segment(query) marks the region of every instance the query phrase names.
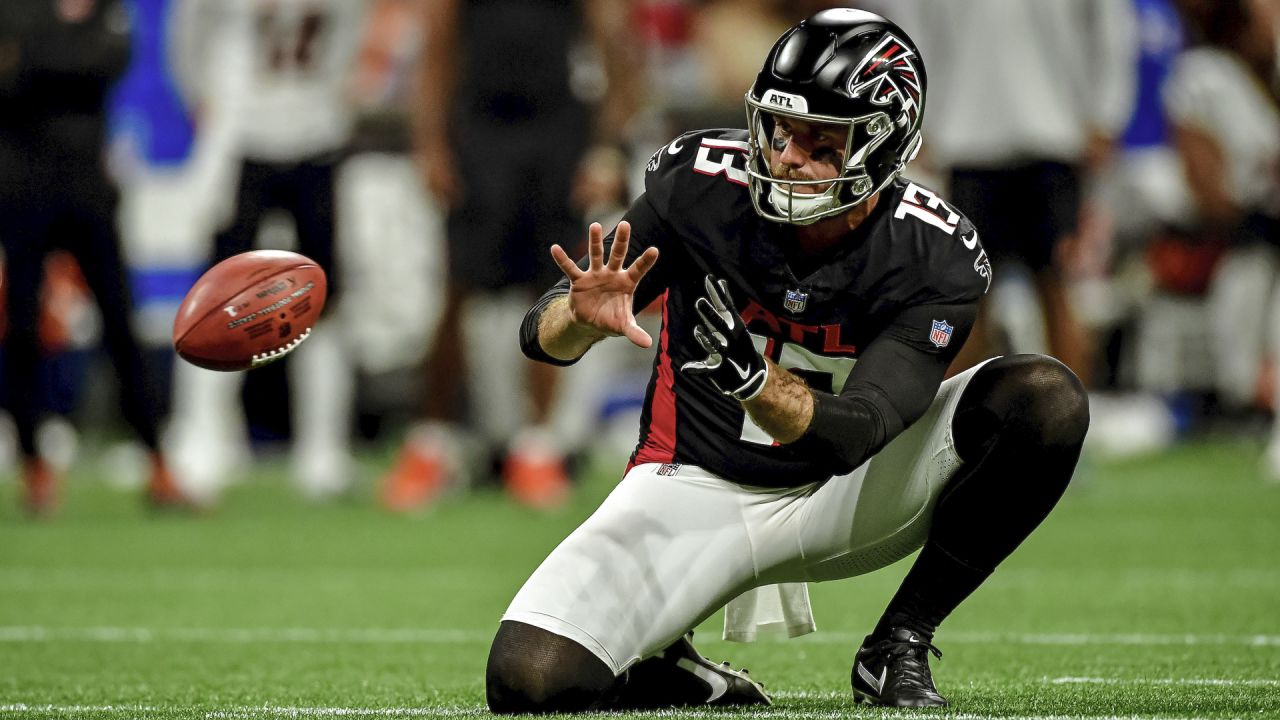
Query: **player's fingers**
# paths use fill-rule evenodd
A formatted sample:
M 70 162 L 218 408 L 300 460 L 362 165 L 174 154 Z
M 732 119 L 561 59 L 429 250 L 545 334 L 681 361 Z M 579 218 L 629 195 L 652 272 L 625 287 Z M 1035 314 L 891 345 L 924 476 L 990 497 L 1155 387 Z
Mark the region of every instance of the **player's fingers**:
M 705 298 L 698 298 L 695 302 L 695 309 L 702 320 L 703 324 L 710 326 L 718 319 L 719 319 L 710 302 Z
M 695 303 L 695 308 L 702 319 L 708 332 L 719 338 L 726 338 L 733 330 L 733 326 L 730 320 L 725 320 L 729 313 L 716 310 L 712 302 L 705 298 L 699 298 Z
M 628 269 L 628 274 L 629 278 L 632 282 L 637 283 L 653 268 L 656 263 L 660 253 L 656 247 L 652 247 L 645 250 Z
M 717 312 L 726 313 L 727 309 L 720 295 L 716 280 L 713 276 L 708 274 L 704 279 L 704 284 L 706 295 Z
M 704 374 L 710 371 L 709 367 L 705 362 L 699 361 L 691 361 L 683 364 L 680 369 L 684 372 L 695 375 Z
M 629 244 L 629 225 L 625 220 L 619 223 L 615 232 L 608 263 L 608 269 L 615 271 L 621 271 L 625 260 Z
M 721 348 L 711 339 L 702 325 L 696 325 L 694 331 L 694 336 L 697 341 L 708 354 L 717 354 L 721 352 Z
M 723 279 L 719 279 L 715 282 L 719 289 L 719 295 L 723 305 L 727 308 L 734 307 L 727 281 Z
M 588 247 L 589 263 L 589 270 L 597 270 L 603 268 L 603 230 L 600 223 L 592 223 L 589 228 L 589 243 Z
M 562 248 L 557 244 L 553 244 L 550 250 L 553 260 L 571 282 L 575 281 L 584 274 L 580 268 L 570 259 Z
M 633 319 L 630 325 L 625 329 L 625 337 L 640 348 L 649 348 L 652 344 L 652 338 L 645 330 L 635 323 Z

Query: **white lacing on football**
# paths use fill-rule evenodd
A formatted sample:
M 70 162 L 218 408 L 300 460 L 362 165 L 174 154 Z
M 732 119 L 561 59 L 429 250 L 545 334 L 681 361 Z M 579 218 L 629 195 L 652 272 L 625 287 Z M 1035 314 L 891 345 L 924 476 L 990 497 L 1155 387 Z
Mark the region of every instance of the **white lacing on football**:
M 280 359 L 300 345 L 312 333 L 312 328 L 308 328 L 285 346 L 268 351 L 268 352 L 256 354 L 251 358 L 251 367 L 258 367 L 275 361 Z

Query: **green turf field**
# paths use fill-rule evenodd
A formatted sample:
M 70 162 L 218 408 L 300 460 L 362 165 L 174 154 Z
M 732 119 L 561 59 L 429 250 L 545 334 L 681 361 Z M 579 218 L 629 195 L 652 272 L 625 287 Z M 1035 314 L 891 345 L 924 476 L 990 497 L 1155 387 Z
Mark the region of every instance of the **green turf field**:
M 0 483 L 0 717 L 183 718 L 451 717 L 483 714 L 482 676 L 487 646 L 504 606 L 534 566 L 607 492 L 618 467 L 600 462 L 571 510 L 544 517 L 509 505 L 496 493 L 451 499 L 419 518 L 390 517 L 370 507 L 371 486 L 349 504 L 308 507 L 268 468 L 252 483 L 235 487 L 218 513 L 200 518 L 150 517 L 127 495 L 80 475 L 72 477 L 61 514 L 51 522 L 28 523 L 15 511 L 16 484 Z M 934 663 L 935 677 L 958 717 L 1280 717 L 1280 485 L 1265 485 L 1256 473 L 1256 444 L 1199 443 L 1155 459 L 1086 466 L 1054 517 L 944 626 L 936 639 L 946 658 Z M 906 570 L 901 564 L 868 576 L 812 588 L 820 632 L 803 639 L 740 645 L 720 642 L 714 620 L 699 631 L 699 646 L 711 658 L 744 664 L 776 694 L 775 707 L 743 715 L 784 718 L 943 716 L 938 712 L 889 712 L 855 707 L 848 692 L 851 654 Z M 661 714 L 665 717 L 738 717 L 722 713 Z

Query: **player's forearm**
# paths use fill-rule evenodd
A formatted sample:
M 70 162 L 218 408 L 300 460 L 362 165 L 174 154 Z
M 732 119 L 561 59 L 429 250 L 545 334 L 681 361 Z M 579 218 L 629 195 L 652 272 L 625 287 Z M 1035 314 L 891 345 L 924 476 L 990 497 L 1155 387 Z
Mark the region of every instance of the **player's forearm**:
M 553 299 L 543 310 L 537 322 L 537 341 L 542 350 L 551 357 L 563 361 L 572 361 L 578 359 L 595 343 L 608 336 L 595 328 L 576 322 L 572 317 L 567 294 Z
M 742 404 L 754 422 L 778 442 L 784 444 L 793 442 L 805 434 L 813 419 L 814 399 L 809 387 L 798 377 L 766 359 L 769 369 L 769 378 L 759 396 Z

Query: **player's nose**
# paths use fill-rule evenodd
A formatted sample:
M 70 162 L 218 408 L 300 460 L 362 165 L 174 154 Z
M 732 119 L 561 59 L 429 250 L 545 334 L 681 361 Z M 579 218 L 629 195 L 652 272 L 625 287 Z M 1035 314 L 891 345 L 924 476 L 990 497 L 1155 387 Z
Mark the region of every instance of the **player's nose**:
M 792 139 L 788 139 L 786 143 L 778 157 L 778 162 L 791 168 L 799 168 L 804 166 L 809 160 L 809 154 Z

